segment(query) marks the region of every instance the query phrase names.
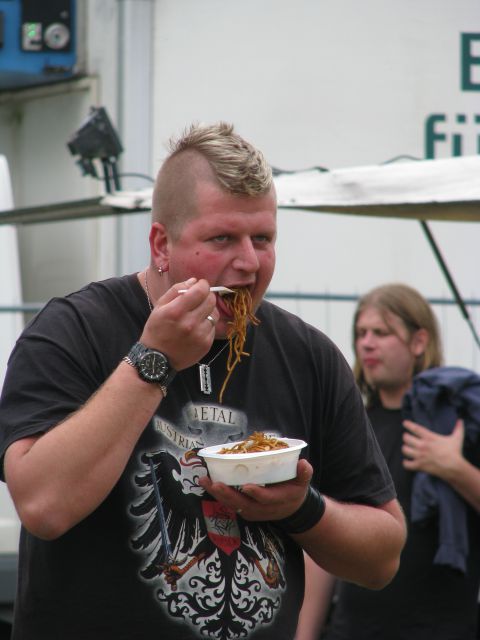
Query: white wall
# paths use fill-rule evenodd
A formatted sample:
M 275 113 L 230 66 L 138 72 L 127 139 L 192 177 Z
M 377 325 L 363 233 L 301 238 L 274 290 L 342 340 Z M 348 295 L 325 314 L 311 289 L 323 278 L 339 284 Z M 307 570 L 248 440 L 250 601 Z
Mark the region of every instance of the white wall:
M 17 246 L 17 235 L 15 227 L 3 225 L 0 229 L 0 273 L 9 275 L 1 279 L 0 296 L 0 306 L 11 306 L 18 305 L 21 301 L 21 294 L 18 251 Z M 9 553 L 14 553 L 17 547 L 20 526 L 5 483 L 0 483 L 0 554 Z M 11 313 L 9 314 L 0 314 L 0 388 L 3 383 L 5 371 L 9 355 L 22 325 L 21 313 Z M 14 203 L 8 164 L 5 157 L 0 154 L 0 210 L 8 210 L 13 208 Z
M 192 121 L 232 120 L 242 134 L 262 148 L 272 165 L 285 169 L 304 169 L 316 165 L 333 168 L 382 163 L 400 155 L 425 158 L 425 122 L 430 113 L 445 113 L 448 121 L 443 128 L 447 140 L 435 146 L 436 157 L 452 155 L 450 138 L 455 131 L 463 132 L 463 154 L 475 153 L 480 126 L 472 121 L 478 110 L 478 93 L 460 91 L 460 33 L 480 32 L 480 14 L 476 0 L 405 0 L 401 3 L 394 0 L 296 0 L 274 0 L 231 2 L 220 0 L 163 0 L 156 4 L 154 126 L 154 163 L 157 168 L 164 155 L 163 141 Z M 355 295 L 386 281 L 404 281 L 417 287 L 426 297 L 452 297 L 418 222 L 283 211 L 279 213 L 278 265 L 271 289 L 275 291 L 324 292 Z M 463 296 L 480 299 L 479 260 L 480 224 L 431 222 L 431 227 Z M 351 360 L 350 325 L 353 305 L 346 303 L 281 302 L 330 334 Z M 448 363 L 480 369 L 480 353 L 457 309 L 437 310 L 443 327 Z M 456 113 L 468 114 L 467 124 L 459 126 L 453 121 Z M 480 330 L 478 310 L 471 311 Z
M 165 156 L 164 141 L 192 121 L 228 120 L 263 150 L 272 165 L 286 169 L 302 169 L 317 165 L 332 168 L 381 163 L 403 154 L 425 157 L 425 123 L 431 113 L 445 114 L 447 121 L 439 129 L 447 139 L 434 147 L 437 157 L 451 155 L 452 133 L 462 134 L 463 153 L 476 153 L 480 128 L 472 119 L 478 111 L 478 92 L 461 91 L 460 33 L 480 33 L 480 16 L 477 0 L 362 0 L 201 0 L 83 0 L 87 79 L 54 90 L 0 94 L 0 151 L 9 158 L 17 207 L 93 196 L 102 192 L 101 185 L 81 175 L 66 147 L 67 138 L 78 128 L 93 103 L 105 106 L 125 145 L 120 169 L 153 175 Z M 417 286 L 426 297 L 451 297 L 418 222 L 281 211 L 279 215 L 278 266 L 271 290 L 358 294 L 383 281 L 402 280 Z M 27 301 L 41 301 L 78 287 L 89 280 L 144 267 L 148 256 L 148 215 L 129 218 L 33 225 L 19 229 L 24 294 Z M 480 299 L 479 264 L 480 223 L 430 223 L 463 296 Z M 351 303 L 281 302 L 330 334 L 350 359 Z M 457 309 L 438 310 L 444 331 L 448 362 L 479 368 L 479 351 Z M 146 182 L 124 180 L 125 189 L 149 186 Z M 467 124 L 455 123 L 457 114 L 467 114 Z M 476 324 L 480 329 L 479 311 L 471 310 Z
M 0 226 L 0 273 L 9 276 L 2 278 L 0 290 L 0 305 L 11 307 L 18 306 L 22 300 L 21 291 L 17 234 L 16 228 L 10 225 Z M 0 388 L 3 383 L 4 373 L 10 352 L 22 325 L 21 314 L 17 313 L 0 314 Z M 0 210 L 11 210 L 14 205 L 9 167 L 6 157 L 0 154 Z

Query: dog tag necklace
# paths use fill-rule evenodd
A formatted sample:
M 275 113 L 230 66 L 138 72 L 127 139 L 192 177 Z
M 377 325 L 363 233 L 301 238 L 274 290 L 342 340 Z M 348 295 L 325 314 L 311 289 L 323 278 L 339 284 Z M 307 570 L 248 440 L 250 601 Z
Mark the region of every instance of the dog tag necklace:
M 212 393 L 211 370 L 211 366 L 214 362 L 226 348 L 229 344 L 228 339 L 223 346 L 211 360 L 207 363 L 198 363 L 199 378 L 200 384 L 200 389 L 203 393 L 208 395 Z

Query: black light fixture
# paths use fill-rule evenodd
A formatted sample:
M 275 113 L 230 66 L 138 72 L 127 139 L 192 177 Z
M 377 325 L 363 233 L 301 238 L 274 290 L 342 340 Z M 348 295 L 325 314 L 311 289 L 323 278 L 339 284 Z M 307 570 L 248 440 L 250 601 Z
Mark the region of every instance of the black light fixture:
M 91 107 L 88 118 L 72 136 L 67 143 L 69 149 L 72 155 L 78 155 L 79 157 L 76 163 L 80 168 L 83 175 L 88 175 L 99 178 L 94 161 L 99 160 L 102 164 L 106 190 L 111 194 L 113 186 L 116 191 L 121 189 L 117 165 L 119 155 L 124 151 L 117 133 L 112 125 L 104 107 Z

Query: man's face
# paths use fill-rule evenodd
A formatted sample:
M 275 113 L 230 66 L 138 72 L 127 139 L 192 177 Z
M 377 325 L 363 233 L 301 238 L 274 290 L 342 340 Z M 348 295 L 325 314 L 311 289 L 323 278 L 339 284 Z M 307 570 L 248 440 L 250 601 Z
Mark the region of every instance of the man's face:
M 399 397 L 410 387 L 416 358 L 415 347 L 403 322 L 399 317 L 388 313 L 385 320 L 377 309 L 370 307 L 363 310 L 358 317 L 355 329 L 355 351 L 362 368 L 366 381 L 379 392 L 381 399 L 383 393 L 393 394 L 397 392 Z
M 276 200 L 273 188 L 268 194 L 258 197 L 236 196 L 227 193 L 211 182 L 199 182 L 196 189 L 197 215 L 186 222 L 178 239 L 169 241 L 169 280 L 171 284 L 185 280 L 190 277 L 205 278 L 211 286 L 223 285 L 233 289 L 241 287 L 248 288 L 252 297 L 254 309 L 259 305 L 269 284 L 273 274 L 275 262 L 276 216 Z M 220 318 L 216 326 L 216 337 L 225 337 L 231 315 L 221 298 L 217 295 L 217 307 L 220 313 Z

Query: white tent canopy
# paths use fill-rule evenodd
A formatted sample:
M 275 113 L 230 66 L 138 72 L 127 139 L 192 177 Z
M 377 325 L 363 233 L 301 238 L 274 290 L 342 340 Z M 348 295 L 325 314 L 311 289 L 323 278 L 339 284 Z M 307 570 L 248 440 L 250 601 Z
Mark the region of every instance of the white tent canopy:
M 326 171 L 317 169 L 280 173 L 274 179 L 277 192 L 279 208 L 304 209 L 311 211 L 422 219 L 468 221 L 480 220 L 480 155 L 433 160 L 406 161 L 374 166 L 364 166 Z M 151 207 L 152 188 L 139 191 L 123 191 L 106 195 L 101 201 L 103 205 L 115 208 L 145 210 Z
M 354 167 L 329 171 L 314 169 L 292 172 L 279 172 L 274 178 L 280 209 L 412 219 L 419 220 L 462 314 L 470 326 L 476 342 L 480 345 L 480 339 L 476 334 L 467 309 L 459 293 L 427 224 L 427 220 L 458 221 L 475 222 L 480 220 L 480 155 L 431 160 L 405 161 L 375 166 Z M 152 201 L 152 188 L 139 191 L 120 191 L 89 200 L 58 203 L 0 212 L 0 225 L 13 224 L 31 224 L 54 221 L 142 212 L 150 210 Z
M 282 173 L 275 177 L 279 207 L 331 212 L 423 219 L 470 221 L 480 220 L 480 155 L 434 160 L 407 161 L 377 166 L 367 166 L 325 171 L 314 169 L 300 172 Z
M 406 161 L 374 166 L 365 166 L 324 171 L 317 169 L 280 173 L 274 177 L 277 192 L 279 209 L 299 209 L 329 213 L 352 214 L 425 220 L 480 221 L 480 155 L 433 160 Z M 119 191 L 91 200 L 55 203 L 0 212 L 0 224 L 27 224 L 148 211 L 151 207 L 152 188 L 136 191 Z

